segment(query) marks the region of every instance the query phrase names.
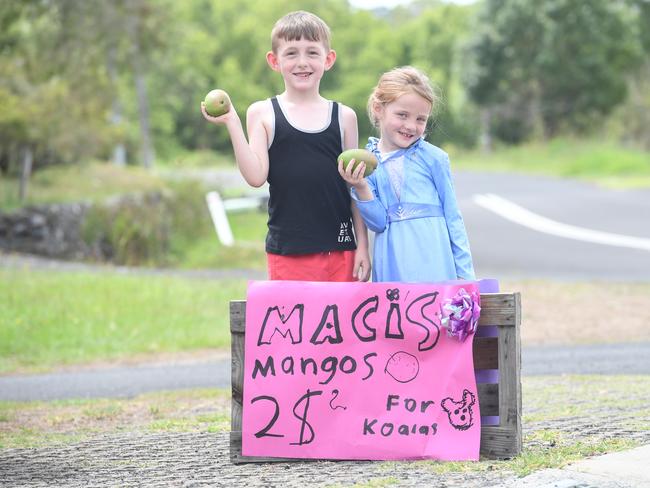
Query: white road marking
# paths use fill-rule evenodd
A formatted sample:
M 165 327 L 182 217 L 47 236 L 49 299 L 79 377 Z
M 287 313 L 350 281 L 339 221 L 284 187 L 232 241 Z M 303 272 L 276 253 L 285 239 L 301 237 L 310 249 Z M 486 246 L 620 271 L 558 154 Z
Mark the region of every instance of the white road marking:
M 474 202 L 480 206 L 497 214 L 506 219 L 534 230 L 548 234 L 570 239 L 606 245 L 650 251 L 650 239 L 599 231 L 566 224 L 552 220 L 532 212 L 510 201 L 495 194 L 477 194 L 472 197 Z

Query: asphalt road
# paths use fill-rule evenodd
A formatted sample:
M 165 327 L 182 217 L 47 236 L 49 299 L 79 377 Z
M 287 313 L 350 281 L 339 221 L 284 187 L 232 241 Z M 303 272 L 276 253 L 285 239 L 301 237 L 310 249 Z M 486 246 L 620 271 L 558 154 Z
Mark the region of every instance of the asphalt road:
M 576 280 L 650 281 L 650 190 L 613 190 L 578 181 L 526 175 L 467 172 L 456 172 L 455 177 L 455 188 L 468 233 L 477 274 L 481 277 L 516 278 L 542 278 Z M 480 199 L 491 201 L 485 195 L 497 195 L 496 204 L 508 202 L 562 226 L 542 222 L 547 229 L 546 233 L 523 225 L 538 224 L 537 220 L 524 212 L 512 216 L 525 223 L 516 223 L 477 203 Z M 583 239 L 563 237 L 547 231 L 576 235 Z M 619 241 L 619 245 L 598 243 L 593 241 Z M 637 247 L 624 247 L 620 244 L 633 245 Z
M 230 388 L 231 363 L 229 357 L 215 361 L 173 364 L 144 365 L 124 367 L 110 367 L 58 373 L 0 377 L 0 401 L 21 401 L 111 397 L 116 398 L 132 397 L 139 394 L 156 391 L 192 388 Z M 605 375 L 650 375 L 650 343 L 577 346 L 541 346 L 522 348 L 522 375 L 600 374 Z

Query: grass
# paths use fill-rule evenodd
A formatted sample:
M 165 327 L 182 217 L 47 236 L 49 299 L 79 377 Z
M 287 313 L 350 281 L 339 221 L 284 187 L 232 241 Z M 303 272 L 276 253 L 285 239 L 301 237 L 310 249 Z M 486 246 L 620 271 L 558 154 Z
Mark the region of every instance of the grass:
M 499 471 L 524 476 L 541 469 L 558 468 L 587 457 L 636 447 L 641 442 L 629 435 L 629 431 L 640 432 L 647 424 L 650 408 L 650 376 L 545 376 L 523 377 L 524 439 L 522 454 L 513 459 L 500 461 L 482 459 L 478 462 L 452 462 L 418 461 L 417 465 L 439 474 L 465 472 Z M 229 431 L 230 398 L 228 391 L 215 389 L 198 389 L 145 394 L 129 399 L 72 400 L 49 402 L 0 402 L 0 449 L 67 445 L 99 434 L 127 432 L 216 432 L 225 433 Z M 389 474 L 399 462 L 383 462 L 376 467 L 388 476 L 354 486 L 396 486 L 400 481 Z M 577 400 L 581 407 L 575 411 L 565 411 L 560 406 Z M 618 403 L 631 395 L 629 407 Z M 592 432 L 584 431 L 585 418 L 589 422 Z
M 525 476 L 536 470 L 550 468 L 560 468 L 572 462 L 587 457 L 637 447 L 641 442 L 629 436 L 628 431 L 640 432 L 644 430 L 650 415 L 650 376 L 567 375 L 563 376 L 540 376 L 522 377 L 523 418 L 524 438 L 522 455 L 506 461 L 459 462 L 449 463 L 430 462 L 430 469 L 437 473 L 465 471 L 498 470 L 512 472 L 520 476 Z M 602 426 L 592 429 L 592 433 L 580 433 L 575 427 L 588 418 L 591 426 Z M 613 431 L 625 431 L 626 435 L 612 436 Z
M 194 389 L 143 394 L 130 399 L 86 399 L 45 402 L 0 402 L 0 449 L 15 448 L 30 448 L 66 444 L 83 440 L 95 435 L 135 431 L 148 432 L 195 432 L 224 432 L 230 429 L 230 397 L 228 391 L 219 389 Z
M 174 263 L 176 267 L 190 269 L 210 268 L 223 269 L 251 269 L 262 271 L 266 269 L 266 255 L 264 249 L 267 215 L 261 212 L 246 212 L 242 213 L 232 213 L 227 216 L 235 239 L 235 245 L 231 247 L 224 246 L 219 242 L 215 231 L 189 242 L 183 242 L 178 245 L 182 249 L 177 253 L 183 257 Z
M 597 381 L 591 376 L 574 376 L 569 379 L 560 376 L 546 379 L 549 388 L 538 391 L 524 390 L 524 395 L 534 395 L 535 403 L 544 406 L 531 408 L 527 411 L 524 420 L 528 422 L 543 422 L 548 416 L 555 417 L 578 417 L 584 412 L 585 408 L 598 412 L 606 411 L 623 413 L 629 411 L 641 416 L 650 417 L 650 404 L 646 400 L 650 395 L 650 382 L 642 380 L 646 377 L 630 376 L 603 377 L 603 380 Z M 561 400 L 572 397 L 573 401 L 568 402 Z
M 612 141 L 602 140 L 559 138 L 548 142 L 533 142 L 517 146 L 499 147 L 490 154 L 474 151 L 450 150 L 453 165 L 457 168 L 486 171 L 511 171 L 521 173 L 534 173 L 552 176 L 577 178 L 592 181 L 604 186 L 620 188 L 650 188 L 650 153 L 635 149 L 625 147 Z
M 171 353 L 189 353 L 209 349 L 230 348 L 228 301 L 245 298 L 246 280 L 220 280 L 192 279 L 169 275 L 120 274 L 107 267 L 106 271 L 92 272 L 0 268 L 0 374 L 18 371 L 46 371 L 56 367 L 127 359 L 138 355 L 144 360 Z M 502 289 L 521 292 L 523 300 L 523 324 L 521 332 L 523 345 L 606 343 L 620 341 L 619 336 L 611 333 L 612 327 L 625 328 L 627 341 L 650 341 L 650 330 L 646 325 L 650 316 L 646 306 L 650 286 L 643 284 L 595 283 L 551 282 L 535 280 L 502 282 Z M 564 320 L 549 323 L 548 303 L 555 303 L 564 313 Z M 560 405 L 565 409 L 580 409 L 578 401 Z M 625 296 L 624 301 L 611 298 Z
M 490 471 L 498 471 L 512 473 L 520 477 L 526 476 L 535 471 L 543 469 L 560 468 L 574 462 L 588 457 L 637 447 L 639 442 L 621 437 L 600 439 L 589 438 L 577 440 L 560 432 L 544 429 L 526 435 L 523 442 L 524 446 L 521 454 L 513 459 L 503 460 L 494 460 L 482 459 L 478 462 L 455 462 L 421 461 L 427 464 L 431 472 L 442 475 L 448 473 L 472 473 Z M 553 417 L 547 416 L 546 420 L 552 423 Z M 390 470 L 391 465 L 384 468 Z
M 24 205 L 56 203 L 84 200 L 96 202 L 117 194 L 145 192 L 164 189 L 168 186 L 167 178 L 174 180 L 174 172 L 197 169 L 234 169 L 234 161 L 230 155 L 218 154 L 212 151 L 201 151 L 197 150 L 164 162 L 151 171 L 135 166 L 120 167 L 104 162 L 96 161 L 71 165 L 52 166 L 35 171 L 29 181 L 27 199 Z M 0 176 L 0 209 L 11 209 L 22 206 L 18 198 L 18 177 Z
M 84 363 L 100 360 L 114 360 L 140 354 L 185 351 L 206 348 L 226 348 L 229 344 L 229 300 L 245 298 L 245 280 L 220 281 L 198 280 L 167 276 L 122 275 L 115 273 L 80 273 L 42 271 L 31 269 L 0 269 L 0 374 L 21 369 L 42 370 L 57 365 Z
M 511 471 L 522 477 L 541 469 L 559 468 L 584 458 L 637 447 L 639 443 L 630 439 L 620 438 L 579 441 L 563 440 L 561 435 L 557 435 L 547 446 L 537 446 L 527 449 L 518 457 L 507 462 L 504 467 L 507 471 Z M 531 440 L 536 436 L 530 435 L 527 440 Z
M 197 150 L 177 155 L 167 161 L 162 165 L 164 169 L 168 169 L 172 170 L 176 168 L 183 169 L 189 168 L 222 169 L 222 168 L 231 169 L 236 167 L 232 157 L 232 153 L 224 154 L 209 150 Z
M 82 201 L 100 201 L 116 194 L 153 191 L 165 188 L 165 182 L 154 174 L 147 171 L 143 168 L 130 166 L 122 168 L 103 163 L 96 162 L 71 166 L 57 166 L 37 171 L 33 174 L 28 186 L 27 199 L 23 205 L 28 205 Z M 16 178 L 9 178 L 2 176 L 0 180 L 0 209 L 7 210 L 21 206 L 18 197 L 18 183 Z

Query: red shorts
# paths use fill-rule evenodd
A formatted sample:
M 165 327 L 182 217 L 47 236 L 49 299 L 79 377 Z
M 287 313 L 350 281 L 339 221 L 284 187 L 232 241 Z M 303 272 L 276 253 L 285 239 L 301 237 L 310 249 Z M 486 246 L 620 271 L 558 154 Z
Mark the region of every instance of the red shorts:
M 356 281 L 353 274 L 355 251 L 333 251 L 319 253 L 299 255 L 283 255 L 267 253 L 268 275 L 270 280 L 322 281 L 336 281 L 343 282 Z

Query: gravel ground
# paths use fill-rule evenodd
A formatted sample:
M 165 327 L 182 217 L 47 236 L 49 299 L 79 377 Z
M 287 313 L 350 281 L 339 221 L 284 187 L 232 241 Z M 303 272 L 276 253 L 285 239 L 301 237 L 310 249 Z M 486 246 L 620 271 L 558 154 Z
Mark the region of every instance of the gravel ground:
M 230 463 L 228 433 L 201 433 L 168 433 L 150 434 L 134 433 L 100 436 L 86 441 L 64 446 L 33 449 L 12 449 L 0 451 L 0 475 L 4 486 L 48 486 L 71 487 L 102 486 L 194 486 L 205 485 L 230 487 L 237 486 L 260 487 L 348 486 L 360 483 L 377 483 L 369 486 L 412 486 L 481 488 L 498 485 L 518 478 L 513 472 L 496 469 L 497 463 L 485 465 L 483 471 L 438 473 L 431 462 L 301 462 L 234 465 Z M 594 436 L 609 439 L 616 437 L 632 438 L 644 444 L 650 442 L 650 431 L 632 431 L 623 424 L 629 417 L 590 419 L 581 416 L 564 418 L 544 423 L 528 423 L 525 429 L 528 433 L 548 429 L 574 435 L 572 440 L 594 442 Z M 644 422 L 650 422 L 650 415 L 645 415 Z
M 648 444 L 650 437 L 650 377 L 579 377 L 539 377 L 526 379 L 524 386 L 524 455 L 514 461 L 483 461 L 479 463 L 462 463 L 459 468 L 441 469 L 446 464 L 427 461 L 407 462 L 379 462 L 323 461 L 234 465 L 229 461 L 229 432 L 210 433 L 205 431 L 152 433 L 136 429 L 130 432 L 100 434 L 82 441 L 40 448 L 0 450 L 0 479 L 4 487 L 36 487 L 55 486 L 66 487 L 111 486 L 132 487 L 195 486 L 300 487 L 307 486 L 411 486 L 483 488 L 489 486 L 500 486 L 514 482 L 519 476 L 515 471 L 518 464 L 526 464 L 535 470 L 535 458 L 547 462 L 553 459 L 565 460 L 567 446 L 592 446 L 596 454 L 598 445 L 619 441 Z

